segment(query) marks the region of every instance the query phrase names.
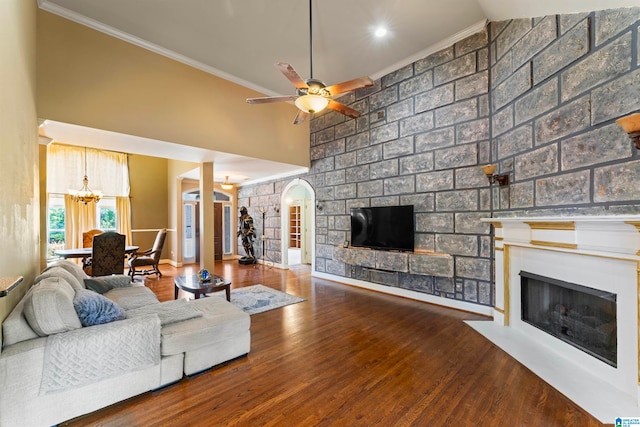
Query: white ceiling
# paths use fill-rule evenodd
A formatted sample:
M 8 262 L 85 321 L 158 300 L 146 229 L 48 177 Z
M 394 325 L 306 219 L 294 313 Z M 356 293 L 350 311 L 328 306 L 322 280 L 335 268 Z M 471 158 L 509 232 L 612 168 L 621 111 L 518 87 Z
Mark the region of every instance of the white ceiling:
M 309 0 L 38 0 L 41 8 L 125 40 L 268 95 L 295 95 L 293 85 L 273 66 L 277 62 L 289 62 L 303 78 L 310 78 Z M 588 11 L 622 7 L 640 6 L 640 0 L 349 0 L 316 0 L 313 4 L 313 77 L 332 84 L 363 76 L 377 78 L 439 50 L 481 29 L 486 21 Z M 228 173 L 232 182 L 254 181 L 266 178 L 274 170 L 294 173 L 300 168 L 268 161 L 262 168 L 258 159 L 247 159 L 246 167 L 239 156 L 193 149 L 188 150 L 175 144 L 145 140 L 141 154 L 192 161 L 214 160 L 215 180 L 222 180 Z M 74 144 L 74 128 L 63 133 L 61 123 L 41 132 L 52 139 Z M 118 140 L 132 137 L 107 133 L 98 138 L 103 147 L 120 151 L 128 151 L 117 147 L 132 147 Z M 372 33 L 381 24 L 389 30 L 385 38 L 376 38 Z M 233 163 L 233 167 L 225 169 L 225 162 Z M 77 145 L 87 145 L 86 139 Z

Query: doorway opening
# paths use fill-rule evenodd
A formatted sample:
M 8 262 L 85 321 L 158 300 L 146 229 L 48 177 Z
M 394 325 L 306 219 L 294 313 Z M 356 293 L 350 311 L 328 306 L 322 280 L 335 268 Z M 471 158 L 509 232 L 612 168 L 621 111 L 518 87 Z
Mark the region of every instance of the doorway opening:
M 281 243 L 282 263 L 284 268 L 294 265 L 303 264 L 315 266 L 315 192 L 307 181 L 300 179 L 294 179 L 284 188 L 281 195 Z

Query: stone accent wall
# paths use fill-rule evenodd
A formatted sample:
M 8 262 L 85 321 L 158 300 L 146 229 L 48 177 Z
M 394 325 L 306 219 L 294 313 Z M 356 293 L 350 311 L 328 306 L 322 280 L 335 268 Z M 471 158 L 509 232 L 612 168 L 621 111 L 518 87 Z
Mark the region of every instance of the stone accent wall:
M 316 210 L 316 271 L 483 305 L 493 305 L 491 229 L 479 219 L 491 216 L 524 216 L 592 214 L 636 214 L 640 212 L 640 156 L 614 120 L 640 108 L 640 38 L 638 34 L 640 7 L 585 14 L 552 16 L 490 23 L 487 29 L 375 81 L 374 87 L 343 96 L 340 100 L 364 113 L 355 121 L 333 112 L 322 113 L 311 120 L 311 170 L 301 177 L 312 185 L 323 210 Z M 395 260 L 363 256 L 359 262 L 350 254 L 336 253 L 336 248 L 349 239 L 350 207 L 395 205 L 414 204 L 417 249 L 447 254 L 447 269 L 421 259 L 420 271 L 397 268 L 398 272 L 372 268 Z M 258 206 L 268 207 L 266 230 L 270 254 L 280 261 L 280 217 L 273 209 L 287 180 L 240 188 L 240 202 L 257 212 Z M 510 173 L 511 185 L 507 187 L 490 186 L 479 166 L 497 162 L 499 173 Z
M 581 14 L 564 15 L 490 23 L 492 150 L 492 159 L 499 164 L 500 173 L 510 173 L 511 186 L 493 189 L 494 212 L 499 212 L 499 216 L 509 216 L 637 214 L 640 209 L 640 156 L 614 119 L 640 109 L 640 75 L 638 47 L 638 25 L 640 18 L 640 7 Z

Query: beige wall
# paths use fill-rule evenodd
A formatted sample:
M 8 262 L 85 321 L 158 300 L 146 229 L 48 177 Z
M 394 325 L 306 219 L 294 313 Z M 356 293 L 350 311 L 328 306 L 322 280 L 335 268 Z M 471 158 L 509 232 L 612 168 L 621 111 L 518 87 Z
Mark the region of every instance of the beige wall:
M 133 244 L 144 250 L 152 247 L 157 231 L 152 231 L 163 228 L 168 228 L 168 187 L 167 172 L 168 159 L 139 155 L 128 155 L 130 183 L 132 234 Z M 168 258 L 170 252 L 166 243 L 161 258 Z
M 0 93 L 0 168 L 3 178 L 0 182 L 0 233 L 2 240 L 0 247 L 0 277 L 23 275 L 26 280 L 7 297 L 0 298 L 0 320 L 4 319 L 26 290 L 39 270 L 40 246 L 39 179 L 39 161 L 36 104 L 36 2 L 21 0 L 1 0 L 0 5 Z
M 38 11 L 38 71 L 37 80 L 39 117 L 182 144 L 288 163 L 301 166 L 309 166 L 309 123 L 297 126 L 291 125 L 297 109 L 285 102 L 266 105 L 248 105 L 245 98 L 259 96 L 258 93 L 123 41 L 43 11 Z

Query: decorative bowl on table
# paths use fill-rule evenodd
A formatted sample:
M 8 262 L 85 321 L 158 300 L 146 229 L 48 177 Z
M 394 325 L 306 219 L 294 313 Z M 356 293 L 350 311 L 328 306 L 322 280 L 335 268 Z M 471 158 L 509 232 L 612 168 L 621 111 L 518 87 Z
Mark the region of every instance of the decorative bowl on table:
M 205 269 L 200 269 L 197 275 L 200 282 L 209 282 L 211 279 L 210 273 Z

